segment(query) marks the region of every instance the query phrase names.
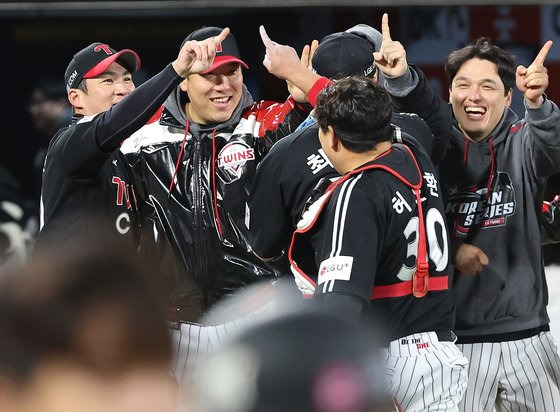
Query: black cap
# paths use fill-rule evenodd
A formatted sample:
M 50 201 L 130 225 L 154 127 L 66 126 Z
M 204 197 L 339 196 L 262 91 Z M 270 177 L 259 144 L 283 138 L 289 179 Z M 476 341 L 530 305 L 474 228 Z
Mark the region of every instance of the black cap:
M 357 34 L 344 32 L 338 32 L 327 36 L 321 41 L 312 59 L 312 67 L 314 71 L 320 75 L 333 79 L 337 79 L 353 75 L 361 75 L 371 77 L 375 72 L 375 64 L 373 54 L 375 50 L 370 42 L 365 38 Z
M 199 401 L 199 412 L 233 411 L 238 412 L 299 412 L 316 411 L 331 412 L 376 410 L 377 405 L 390 403 L 389 382 L 383 362 L 387 339 L 375 319 L 348 319 L 325 308 L 320 300 L 305 300 L 293 281 L 284 277 L 273 284 L 262 282 L 251 285 L 219 301 L 201 321 L 204 326 L 220 325 L 216 345 L 212 345 L 212 352 L 197 362 L 192 388 Z M 216 381 L 220 387 L 216 390 Z
M 131 73 L 136 72 L 140 67 L 141 62 L 139 57 L 133 50 L 125 49 L 118 52 L 106 44 L 98 42 L 91 44 L 74 55 L 65 72 L 65 82 L 67 90 L 77 87 L 83 79 L 92 78 L 104 72 L 115 60 Z
M 241 64 L 246 69 L 250 68 L 248 66 L 241 58 L 236 40 L 231 31 L 228 35 L 217 48 L 214 61 L 210 69 L 205 72 L 206 73 L 210 72 L 219 67 L 225 64 L 233 62 Z M 202 41 L 211 37 L 219 35 L 223 29 L 218 27 L 207 26 L 209 27 L 203 27 L 192 32 L 186 37 L 181 46 L 182 47 L 186 42 L 191 40 Z
M 200 402 L 200 410 L 204 412 L 216 412 L 226 410 L 242 412 L 258 412 L 357 411 L 376 410 L 378 406 L 390 404 L 389 378 L 383 365 L 381 346 L 372 326 L 339 317 L 333 313 L 306 308 L 297 312 L 289 313 L 253 324 L 229 340 L 222 340 L 207 359 L 203 359 L 197 372 L 194 387 Z M 220 390 L 216 391 L 214 384 L 220 381 Z

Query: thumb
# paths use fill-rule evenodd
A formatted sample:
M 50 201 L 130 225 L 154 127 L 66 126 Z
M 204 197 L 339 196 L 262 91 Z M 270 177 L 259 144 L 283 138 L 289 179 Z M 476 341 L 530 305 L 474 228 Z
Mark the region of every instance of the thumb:
M 379 52 L 374 52 L 373 55 L 375 61 L 378 62 L 382 61 L 383 59 L 383 57 L 381 53 Z
M 489 261 L 489 259 L 485 253 L 481 250 L 479 250 L 478 257 L 480 263 L 485 266 L 486 265 L 488 265 Z
M 522 76 L 526 74 L 527 72 L 527 68 L 525 66 L 521 65 L 519 65 L 516 69 L 516 73 L 518 76 Z

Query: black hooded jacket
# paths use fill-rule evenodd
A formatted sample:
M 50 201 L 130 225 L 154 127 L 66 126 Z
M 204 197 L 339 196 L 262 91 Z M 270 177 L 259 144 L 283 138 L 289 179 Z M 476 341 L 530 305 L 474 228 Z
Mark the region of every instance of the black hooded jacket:
M 307 115 L 307 110 L 298 106 L 290 97 L 284 104 L 262 101 L 255 103 L 244 85 L 240 103 L 229 120 L 221 124 L 201 125 L 187 121 L 184 110 L 187 95 L 178 89 L 168 98 L 160 115 L 133 135 L 121 148 L 129 159 L 140 199 L 140 212 L 142 221 L 152 228 L 144 239 L 142 248 L 154 246 L 161 262 L 160 273 L 169 280 L 171 319 L 176 321 L 196 322 L 217 300 L 247 284 L 263 279 L 274 279 L 282 272 L 272 264 L 263 262 L 254 255 L 246 239 L 246 199 L 252 186 L 257 165 L 275 141 L 293 131 Z

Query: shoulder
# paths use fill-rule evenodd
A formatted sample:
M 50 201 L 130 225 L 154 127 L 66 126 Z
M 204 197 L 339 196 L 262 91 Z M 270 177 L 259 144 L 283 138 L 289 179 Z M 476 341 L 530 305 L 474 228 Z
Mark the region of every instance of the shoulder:
M 125 154 L 130 153 L 135 153 L 141 151 L 144 147 L 180 143 L 184 137 L 184 131 L 173 132 L 173 128 L 161 124 L 157 121 L 146 124 L 125 140 L 121 146 L 120 151 Z
M 66 146 L 68 141 L 77 137 L 85 137 L 87 138 L 90 133 L 92 140 L 95 136 L 95 131 L 97 124 L 97 120 L 101 118 L 101 114 L 81 117 L 68 126 L 61 129 L 54 135 L 49 144 L 48 152 L 54 151 L 58 147 Z
M 431 130 L 426 122 L 422 118 L 417 115 L 413 113 L 406 113 L 401 112 L 397 113 L 394 113 L 391 121 L 393 125 L 399 127 L 403 131 L 411 135 L 412 137 L 417 138 L 424 136 L 431 136 L 432 134 Z

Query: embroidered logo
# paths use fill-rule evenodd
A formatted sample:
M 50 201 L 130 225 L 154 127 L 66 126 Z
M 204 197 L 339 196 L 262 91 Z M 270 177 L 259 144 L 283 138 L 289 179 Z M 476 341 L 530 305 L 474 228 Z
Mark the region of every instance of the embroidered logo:
M 448 199 L 446 206 L 446 214 L 455 216 L 455 224 L 454 231 L 457 236 L 465 235 L 470 230 L 475 227 L 479 227 L 484 229 L 503 225 L 507 222 L 507 217 L 514 214 L 516 206 L 515 195 L 515 191 L 508 173 L 504 172 L 497 172 L 490 191 L 486 187 L 480 188 L 475 187 L 470 189 L 466 188 L 451 190 Z
M 245 143 L 240 141 L 234 141 L 236 142 L 231 142 L 225 145 L 219 153 L 217 159 L 217 165 L 229 178 L 229 182 L 239 179 L 243 171 L 243 167 L 247 162 L 255 159 L 254 149 L 250 147 Z

